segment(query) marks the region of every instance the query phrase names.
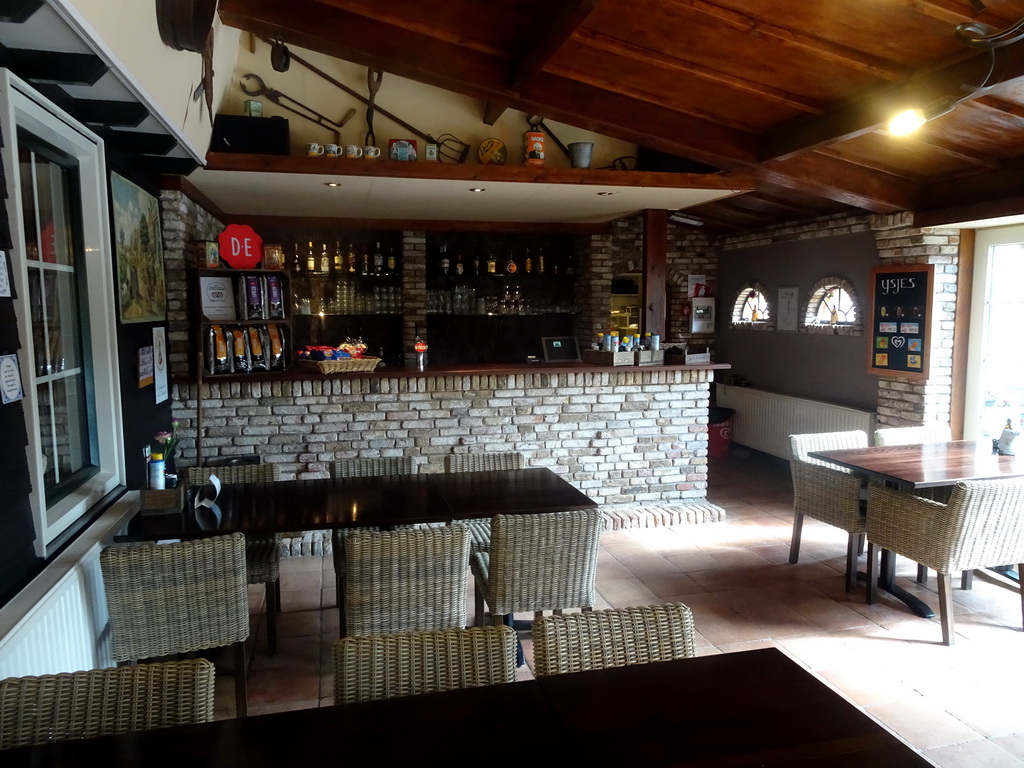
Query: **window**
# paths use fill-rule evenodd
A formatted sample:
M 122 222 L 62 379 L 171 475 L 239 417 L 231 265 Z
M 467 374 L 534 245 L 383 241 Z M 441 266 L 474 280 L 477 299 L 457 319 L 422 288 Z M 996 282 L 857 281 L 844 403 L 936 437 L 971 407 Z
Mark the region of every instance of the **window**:
M 74 530 L 92 506 L 124 480 L 114 318 L 113 282 L 103 150 L 97 138 L 51 106 L 17 78 L 4 74 L 0 83 L 0 113 L 7 142 L 3 157 L 8 183 L 7 195 L 14 207 L 10 219 L 13 243 L 11 276 L 17 295 L 15 307 L 22 344 L 19 356 L 29 437 L 29 462 L 37 555 L 45 558 L 62 536 Z
M 842 335 L 861 335 L 862 329 L 858 296 L 852 285 L 844 279 L 833 275 L 822 278 L 812 287 L 809 299 L 805 307 L 803 332 L 819 334 Z
M 856 308 L 850 295 L 845 289 L 838 285 L 830 285 L 821 294 L 815 315 L 816 323 L 835 325 L 842 323 L 852 323 L 856 321 Z
M 745 284 L 738 294 L 733 306 L 732 321 L 733 326 L 744 326 L 770 330 L 773 325 L 771 318 L 771 311 L 766 289 L 759 283 L 755 282 Z

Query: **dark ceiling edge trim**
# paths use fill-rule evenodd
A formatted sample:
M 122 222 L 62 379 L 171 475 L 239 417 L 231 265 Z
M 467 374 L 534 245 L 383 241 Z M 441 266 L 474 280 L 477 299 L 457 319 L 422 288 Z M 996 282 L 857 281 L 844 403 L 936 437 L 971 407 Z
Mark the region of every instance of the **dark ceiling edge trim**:
M 317 229 L 326 228 L 371 229 L 393 229 L 430 231 L 495 232 L 545 232 L 579 234 L 611 234 L 613 222 L 593 224 L 589 223 L 527 222 L 507 222 L 440 220 L 390 219 L 363 219 L 338 217 L 270 216 L 235 214 L 225 214 L 218 217 L 226 224 L 234 223 L 251 225 L 255 227 Z
M 919 227 L 934 227 L 951 226 L 964 222 L 1024 215 L 1024 194 L 995 201 L 988 201 L 944 208 L 914 211 L 914 226 Z

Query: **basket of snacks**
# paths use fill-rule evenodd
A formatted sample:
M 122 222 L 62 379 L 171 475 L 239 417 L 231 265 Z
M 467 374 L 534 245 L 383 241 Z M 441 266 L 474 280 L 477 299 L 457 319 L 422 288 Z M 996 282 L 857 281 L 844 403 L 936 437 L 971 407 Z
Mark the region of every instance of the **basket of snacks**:
M 337 347 L 323 346 L 308 346 L 304 349 L 298 351 L 298 362 L 301 366 L 313 369 L 326 374 L 368 372 L 373 371 L 381 362 L 380 358 L 362 356 L 366 346 L 360 342 L 348 342 Z

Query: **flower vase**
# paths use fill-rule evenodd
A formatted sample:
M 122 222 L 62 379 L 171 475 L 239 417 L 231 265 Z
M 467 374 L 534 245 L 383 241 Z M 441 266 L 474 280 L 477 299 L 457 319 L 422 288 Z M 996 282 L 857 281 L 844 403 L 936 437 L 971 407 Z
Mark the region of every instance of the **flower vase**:
M 164 456 L 165 468 L 164 472 L 165 476 L 165 488 L 171 488 L 176 487 L 178 483 L 175 454 L 171 453 Z

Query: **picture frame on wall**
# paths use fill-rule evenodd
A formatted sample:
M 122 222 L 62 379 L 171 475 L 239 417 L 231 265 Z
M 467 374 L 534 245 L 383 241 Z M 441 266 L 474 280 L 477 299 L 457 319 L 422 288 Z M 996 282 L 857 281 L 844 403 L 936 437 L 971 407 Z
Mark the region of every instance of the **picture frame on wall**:
M 113 223 L 112 237 L 115 248 L 120 318 L 122 324 L 164 321 L 166 315 L 166 296 L 159 200 L 125 178 L 112 172 L 110 177 Z
M 871 314 L 865 326 L 868 337 L 868 374 L 889 375 L 916 380 L 927 379 L 929 375 L 934 283 L 934 264 L 912 264 L 877 267 L 871 273 Z
M 780 332 L 797 332 L 799 325 L 799 286 L 784 286 L 778 288 L 778 295 L 776 321 L 776 329 Z

